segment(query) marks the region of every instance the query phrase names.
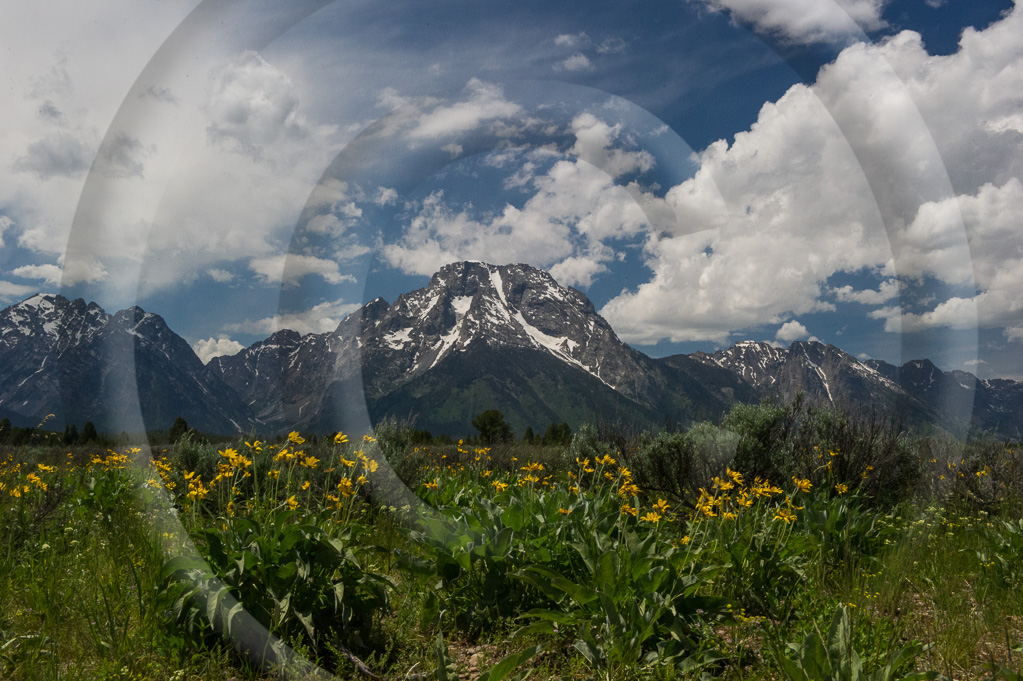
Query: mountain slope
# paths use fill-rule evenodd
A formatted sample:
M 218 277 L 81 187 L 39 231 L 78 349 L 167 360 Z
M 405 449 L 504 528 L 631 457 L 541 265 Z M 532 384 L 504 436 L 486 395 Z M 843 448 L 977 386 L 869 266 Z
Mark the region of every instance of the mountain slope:
M 464 431 L 473 414 L 489 408 L 501 409 L 519 430 L 564 420 L 574 425 L 606 415 L 647 426 L 718 417 L 737 400 L 756 396 L 725 370 L 700 369 L 716 376 L 712 382 L 652 359 L 621 342 L 583 293 L 558 285 L 548 273 L 525 265 L 496 266 L 465 261 L 441 268 L 424 288 L 402 295 L 391 305 L 378 298 L 345 320 L 334 333 L 296 337 L 276 335 L 230 358 L 217 358 L 210 365 L 243 396 L 264 423 L 278 427 L 323 425 L 331 419 L 324 406 L 353 398 L 353 386 L 360 380 L 371 418 L 415 416 L 419 428 Z M 302 356 L 310 357 L 301 383 L 292 379 Z M 272 375 L 274 387 L 253 391 L 262 376 Z
M 47 413 L 54 413 L 56 423 L 94 423 L 99 430 L 121 429 L 126 406 L 138 402 L 146 429 L 169 428 L 177 416 L 183 416 L 189 424 L 207 432 L 231 433 L 248 429 L 253 423 L 234 391 L 203 366 L 187 343 L 171 331 L 162 318 L 135 307 L 109 315 L 94 303 L 68 299 L 58 295 L 39 294 L 0 312 L 0 413 L 20 425 L 36 425 Z
M 216 432 L 304 430 L 322 433 L 389 417 L 414 420 L 417 427 L 452 434 L 468 433 L 472 417 L 486 409 L 499 409 L 517 432 L 565 421 L 575 427 L 584 422 L 611 421 L 644 429 L 718 419 L 735 404 L 755 402 L 765 397 L 786 403 L 801 393 L 812 404 L 863 412 L 870 409 L 916 427 L 937 427 L 960 435 L 976 428 L 1015 438 L 1023 431 L 1023 382 L 978 379 L 967 372 L 943 372 L 925 359 L 898 367 L 876 360 L 862 362 L 835 347 L 817 342 L 794 342 L 787 349 L 748 340 L 717 352 L 653 359 L 623 343 L 582 292 L 561 286 L 547 273 L 523 264 L 498 266 L 465 261 L 441 268 L 425 287 L 399 296 L 393 304 L 377 298 L 343 320 L 333 332 L 303 335 L 284 329 L 233 356 L 217 357 L 204 367 L 186 342 L 167 327 L 163 319 L 136 307 L 109 315 L 96 304 L 43 293 L 0 311 L 0 415 L 19 425 L 34 425 L 53 412 L 56 423 L 93 421 L 100 430 L 120 430 L 121 415 L 140 409 L 147 428 L 167 428 L 178 415 L 200 430 Z

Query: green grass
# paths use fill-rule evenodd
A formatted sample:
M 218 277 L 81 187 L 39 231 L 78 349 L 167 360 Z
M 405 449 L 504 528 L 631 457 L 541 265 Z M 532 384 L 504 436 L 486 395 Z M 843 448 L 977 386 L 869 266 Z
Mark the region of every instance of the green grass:
M 20 447 L 0 452 L 0 679 L 275 679 L 284 663 L 300 676 L 311 671 L 306 658 L 340 678 L 361 678 L 353 658 L 386 677 L 424 672 L 427 678 L 508 678 L 528 672 L 536 679 L 669 679 L 900 678 L 929 670 L 952 679 L 1016 679 L 1023 666 L 1023 547 L 1018 454 L 1006 445 L 896 438 L 872 449 L 827 440 L 837 427 L 777 435 L 765 421 L 777 415 L 767 409 L 750 417 L 762 439 L 742 449 L 760 470 L 734 471 L 714 455 L 722 441 L 745 442 L 741 414 L 731 420 L 732 436 L 719 437 L 702 427 L 685 436 L 661 436 L 635 441 L 623 453 L 585 428 L 567 449 L 517 446 L 402 447 L 396 433 L 382 433 L 383 441 L 236 443 L 232 449 L 188 441 L 167 452 L 125 449 L 119 452 Z M 424 505 L 378 503 L 386 469 L 385 456 Z M 299 654 L 292 657 L 269 648 L 263 625 Z M 247 633 L 235 596 L 260 624 Z M 917 466 L 918 475 L 892 474 L 895 466 Z

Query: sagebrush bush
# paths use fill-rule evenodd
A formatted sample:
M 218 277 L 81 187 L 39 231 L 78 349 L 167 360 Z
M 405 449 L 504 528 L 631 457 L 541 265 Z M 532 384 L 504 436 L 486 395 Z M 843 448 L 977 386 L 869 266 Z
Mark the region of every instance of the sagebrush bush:
M 668 495 L 676 501 L 698 497 L 700 488 L 710 488 L 712 477 L 723 475 L 726 469 L 733 461 L 739 437 L 735 432 L 719 428 L 707 423 L 699 423 L 686 432 L 664 432 L 642 438 L 636 451 L 626 459 L 634 471 L 637 482 L 643 489 Z
M 784 480 L 790 458 L 792 432 L 794 423 L 793 414 L 798 413 L 799 405 L 787 407 L 764 401 L 757 405 L 738 404 L 722 420 L 722 427 L 737 434 L 738 438 L 732 466 L 743 471 L 748 475 L 760 477 L 777 482 Z

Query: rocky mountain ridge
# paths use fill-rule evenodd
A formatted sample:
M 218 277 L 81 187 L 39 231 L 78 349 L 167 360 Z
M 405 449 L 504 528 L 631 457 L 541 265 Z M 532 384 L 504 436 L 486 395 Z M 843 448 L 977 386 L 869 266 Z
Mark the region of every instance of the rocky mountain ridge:
M 166 428 L 179 414 L 196 427 L 213 432 L 304 430 L 325 432 L 343 428 L 354 409 L 366 411 L 371 421 L 393 417 L 436 432 L 467 433 L 472 416 L 487 408 L 501 409 L 517 432 L 567 420 L 571 425 L 608 419 L 650 429 L 719 418 L 735 404 L 769 398 L 786 402 L 801 392 L 810 403 L 859 410 L 869 408 L 896 415 L 913 425 L 935 424 L 958 433 L 977 427 L 1017 438 L 1023 418 L 1023 383 L 1005 380 L 983 381 L 966 372 L 943 372 L 925 359 L 898 367 L 879 361 L 860 361 L 834 346 L 801 340 L 785 348 L 748 340 L 721 351 L 653 359 L 622 342 L 581 291 L 560 286 L 547 272 L 528 266 L 461 262 L 442 267 L 423 288 L 399 296 L 391 305 L 378 297 L 344 319 L 333 332 L 303 335 L 284 329 L 232 356 L 216 357 L 204 367 L 189 346 L 157 316 L 135 307 L 110 315 L 93 303 L 40 294 L 0 311 L 0 415 L 25 423 L 49 412 L 68 422 L 112 423 L 119 401 L 137 399 L 147 428 Z

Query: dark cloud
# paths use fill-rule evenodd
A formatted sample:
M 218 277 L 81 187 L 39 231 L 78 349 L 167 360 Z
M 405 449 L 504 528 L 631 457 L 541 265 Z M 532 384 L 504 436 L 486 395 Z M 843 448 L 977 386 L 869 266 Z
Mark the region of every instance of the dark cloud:
M 39 108 L 39 113 L 42 118 L 57 123 L 62 123 L 64 120 L 64 115 L 51 100 L 46 100 Z
M 105 175 L 112 177 L 142 177 L 144 168 L 143 159 L 151 153 L 152 149 L 144 147 L 140 141 L 136 138 L 120 132 L 101 146 L 97 159 L 98 163 L 97 168 Z
M 139 98 L 151 98 L 157 101 L 170 104 L 176 104 L 180 101 L 176 95 L 168 88 L 156 85 L 152 85 L 148 88 L 138 94 Z
M 76 177 L 83 175 L 88 169 L 94 154 L 94 149 L 88 144 L 68 133 L 61 132 L 50 135 L 30 145 L 25 154 L 17 159 L 13 165 L 14 171 L 33 173 L 44 179 L 57 176 Z

